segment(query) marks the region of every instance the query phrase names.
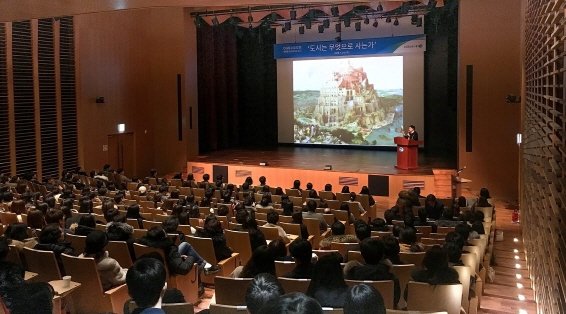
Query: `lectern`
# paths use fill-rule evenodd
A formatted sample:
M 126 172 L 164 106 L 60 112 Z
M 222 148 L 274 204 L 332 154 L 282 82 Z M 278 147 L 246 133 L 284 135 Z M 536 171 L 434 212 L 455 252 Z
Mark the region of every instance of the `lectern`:
M 397 137 L 393 139 L 396 145 L 397 143 L 397 165 L 395 165 L 396 168 L 406 170 L 413 170 L 418 168 L 418 146 L 424 143 L 421 141 L 410 140 L 403 137 Z
M 461 196 L 462 196 L 462 184 L 472 182 L 472 181 L 468 179 L 460 178 L 459 175 L 451 175 L 451 183 L 452 199 L 455 199 Z

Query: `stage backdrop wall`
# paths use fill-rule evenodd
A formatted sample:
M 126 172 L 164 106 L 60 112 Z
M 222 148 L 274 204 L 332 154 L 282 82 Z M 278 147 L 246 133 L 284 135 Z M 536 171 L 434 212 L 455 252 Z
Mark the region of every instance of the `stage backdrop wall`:
M 403 55 L 403 104 L 404 108 L 403 117 L 404 129 L 407 130 L 409 125 L 416 125 L 420 140 L 425 139 L 424 116 L 424 52 L 411 52 L 400 54 L 387 54 L 378 56 L 388 56 Z M 277 65 L 278 123 L 279 134 L 278 139 L 280 143 L 294 143 L 294 121 L 293 60 L 305 60 L 303 59 L 277 59 Z M 424 34 L 424 27 L 417 27 L 411 24 L 411 17 L 399 18 L 399 26 L 395 26 L 391 23 L 387 23 L 382 19 L 378 20 L 379 24 L 377 28 L 372 26 L 373 20 L 368 25 L 362 24 L 361 31 L 355 31 L 353 22 L 350 27 L 346 27 L 342 24 L 341 40 L 352 39 L 375 38 Z M 335 25 L 331 24 L 330 28 L 326 29 L 324 33 L 319 33 L 315 24 L 310 30 L 305 29 L 305 34 L 299 34 L 298 26 L 294 26 L 290 32 L 282 33 L 281 28 L 277 28 L 277 43 L 295 43 L 325 41 L 335 41 L 336 36 Z

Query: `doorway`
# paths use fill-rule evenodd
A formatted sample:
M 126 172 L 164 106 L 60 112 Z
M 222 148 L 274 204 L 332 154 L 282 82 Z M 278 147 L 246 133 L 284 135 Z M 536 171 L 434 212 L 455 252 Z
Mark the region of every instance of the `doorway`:
M 134 172 L 135 163 L 134 136 L 134 132 L 127 132 L 129 133 L 112 134 L 108 135 L 108 165 L 109 163 L 114 170 L 120 168 L 124 169 L 124 175 L 131 178 Z

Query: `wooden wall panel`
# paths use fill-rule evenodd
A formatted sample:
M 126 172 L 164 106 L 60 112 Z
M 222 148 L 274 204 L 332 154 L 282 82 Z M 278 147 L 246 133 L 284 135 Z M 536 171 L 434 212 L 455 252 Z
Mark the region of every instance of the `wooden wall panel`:
M 0 23 L 0 136 L 3 140 L 0 143 L 0 173 L 11 173 L 10 154 L 10 143 L 9 139 L 10 137 L 8 115 L 9 117 L 8 106 L 8 89 L 7 76 L 8 78 L 7 69 L 6 46 L 7 43 L 6 28 L 5 24 Z
M 524 26 L 524 63 L 523 138 L 521 223 L 529 269 L 539 313 L 566 313 L 566 228 L 564 228 L 566 220 L 566 135 L 564 131 L 566 126 L 566 107 L 564 83 L 566 72 L 566 59 L 564 32 L 566 2 L 562 0 L 524 0 L 525 9 Z
M 458 37 L 459 70 L 458 93 L 458 157 L 459 168 L 468 167 L 462 176 L 472 180 L 470 186 L 473 192 L 478 192 L 483 187 L 487 187 L 494 197 L 515 201 L 518 197 L 519 149 L 516 143 L 516 134 L 520 132 L 520 104 L 507 104 L 505 98 L 507 94 L 521 95 L 521 60 L 520 56 L 521 20 L 521 10 L 518 0 L 461 0 L 459 4 Z M 473 65 L 473 88 L 472 95 L 473 133 L 472 152 L 466 152 L 466 69 L 467 65 Z

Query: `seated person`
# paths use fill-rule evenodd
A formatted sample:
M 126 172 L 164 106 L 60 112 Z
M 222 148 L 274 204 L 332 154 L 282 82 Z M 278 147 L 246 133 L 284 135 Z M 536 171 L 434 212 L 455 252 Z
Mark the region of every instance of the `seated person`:
M 306 293 L 306 295 L 315 299 L 324 307 L 341 308 L 343 307 L 347 293 L 348 287 L 345 282 L 340 262 L 340 257 L 336 255 L 332 254 L 321 257 L 314 266 L 313 271 L 312 278 Z
M 343 308 L 344 314 L 386 314 L 385 303 L 382 296 L 378 290 L 372 286 L 365 284 L 359 284 L 349 288 L 348 291 Z
M 272 253 L 276 261 L 293 261 L 292 257 L 288 255 L 288 252 L 286 244 L 280 239 L 278 239 L 271 241 L 268 245 L 268 246 Z
M 437 228 L 438 227 L 454 227 L 459 224 L 463 224 L 462 223 L 461 221 L 457 221 L 453 219 L 453 210 L 450 208 L 446 208 L 443 210 L 442 217 L 436 221 Z
M 267 303 L 261 310 L 260 313 L 267 313 L 290 314 L 324 314 L 320 303 L 314 299 L 302 293 L 295 292 L 282 295 L 277 299 L 272 302 Z
M 449 266 L 449 262 L 448 255 L 444 252 L 440 246 L 436 245 L 428 250 L 421 265 L 411 271 L 411 280 L 413 281 L 429 283 L 430 285 L 453 284 L 460 284 L 458 272 Z
M 414 226 L 431 226 L 433 231 L 431 232 L 436 233 L 437 229 L 437 225 L 433 221 L 429 222 L 427 219 L 427 212 L 425 207 L 420 207 L 417 212 L 418 217 L 419 218 L 414 221 Z
M 277 228 L 279 236 L 281 239 L 285 244 L 290 243 L 290 239 L 287 235 L 283 228 L 281 226 L 277 225 L 277 223 L 279 219 L 279 215 L 276 211 L 272 209 L 268 214 L 267 212 L 267 223 L 263 226 L 266 227 L 270 227 Z
M 351 191 L 348 203 L 351 203 L 358 204 L 358 207 L 360 215 L 365 213 L 366 210 L 365 210 L 360 202 L 356 200 L 356 193 Z
M 344 202 L 340 205 L 339 209 L 340 211 L 344 211 L 348 213 L 349 220 L 348 222 L 349 224 L 353 224 L 355 220 L 355 218 L 353 214 L 351 212 L 349 207 L 348 202 Z
M 393 221 L 395 217 L 395 214 L 393 210 L 391 209 L 387 209 L 389 210 L 385 210 L 384 215 L 384 219 L 386 223 L 388 226 L 392 226 L 393 225 Z
M 414 230 L 409 227 L 403 227 L 400 232 L 399 235 L 400 248 L 401 252 L 425 252 L 425 247 L 422 243 L 418 243 L 416 234 Z
M 292 215 L 294 212 L 294 206 L 292 202 L 288 200 L 282 200 L 281 203 L 281 207 L 283 211 L 282 215 L 285 216 L 292 216 Z
M 296 264 L 295 268 L 291 271 L 281 276 L 287 278 L 302 279 L 311 279 L 313 271 L 314 264 L 312 262 L 313 255 L 312 250 L 312 246 L 310 242 L 302 238 L 298 238 L 289 245 L 289 249 L 290 253 L 294 260 Z
M 230 257 L 233 252 L 231 248 L 227 246 L 226 242 L 226 238 L 221 225 L 220 221 L 216 219 L 210 219 L 205 225 L 203 229 L 196 232 L 193 236 L 212 239 L 215 256 L 217 261 L 219 262 Z
M 363 186 L 359 194 L 362 195 L 368 195 L 369 205 L 370 207 L 374 205 L 375 203 L 375 201 L 369 191 L 369 188 L 367 186 Z
M 356 236 L 358 240 L 358 244 L 351 246 L 347 248 L 346 253 L 343 257 L 343 261 L 348 263 L 348 252 L 351 251 L 360 251 L 360 246 L 361 242 L 367 238 L 371 238 L 371 230 L 369 226 L 365 221 L 361 220 L 355 220 L 354 225 Z
M 346 235 L 345 232 L 346 228 L 344 224 L 340 221 L 336 221 L 331 227 L 332 235 L 320 241 L 320 249 L 330 249 L 332 242 L 339 243 L 357 243 L 358 239 L 353 235 Z
M 325 186 L 325 190 L 323 191 L 332 192 L 332 185 L 330 184 L 326 184 Z M 336 200 L 336 196 L 333 192 L 332 195 L 332 200 Z
M 299 180 L 295 180 L 293 184 L 292 190 L 298 190 L 299 194 L 299 196 L 302 196 L 302 189 L 300 187 L 300 182 Z
M 377 218 L 373 220 L 371 227 L 371 231 L 389 231 L 389 227 L 386 225 L 386 221 L 384 219 L 380 218 Z
M 455 227 L 455 232 L 459 234 L 464 241 L 464 246 L 474 246 L 474 245 L 469 243 L 468 241 L 471 229 L 471 227 L 467 224 L 460 224 Z
M 273 206 L 270 205 L 269 200 L 268 198 L 264 196 L 258 204 L 256 204 L 256 209 L 271 210 L 273 210 Z
M 461 260 L 462 252 L 458 245 L 452 242 L 448 242 L 444 244 L 442 248 L 443 252 L 447 254 L 449 263 L 449 266 L 453 267 L 454 266 L 465 266 L 463 262 Z
M 392 235 L 384 236 L 382 240 L 384 247 L 384 251 L 383 249 L 384 257 L 384 263 L 391 265 L 401 265 L 405 264 L 400 260 L 399 252 L 400 254 L 400 245 L 398 239 Z
M 217 210 L 218 216 L 222 216 L 227 218 L 228 223 L 232 222 L 232 219 L 226 215 L 230 214 L 229 213 L 229 207 L 225 205 L 220 205 Z
M 438 220 L 441 216 L 444 209 L 442 202 L 438 201 L 434 195 L 433 194 L 429 194 L 426 199 L 425 206 L 425 207 L 427 214 L 427 218 L 435 220 Z
M 136 304 L 137 308 L 131 314 L 166 314 L 161 308 L 163 297 L 167 288 L 165 267 L 162 262 L 154 258 L 139 258 L 128 271 L 126 277 L 126 281 L 129 295 Z
M 12 223 L 7 226 L 4 232 L 4 236 L 6 239 L 9 245 L 14 245 L 20 254 L 23 254 L 25 247 L 32 249 L 38 244 L 37 240 L 34 238 L 28 238 L 27 229 L 26 224 L 22 223 Z
M 317 205 L 315 201 L 314 200 L 310 200 L 307 204 L 307 211 L 302 213 L 304 219 L 305 218 L 314 218 L 318 219 L 319 223 L 320 232 L 321 234 L 327 231 L 328 227 L 328 225 L 322 215 L 323 214 L 315 213 Z
M 246 289 L 245 302 L 248 314 L 257 314 L 262 313 L 261 309 L 267 304 L 271 303 L 277 300 L 279 296 L 281 296 L 285 294 L 282 286 L 274 275 L 266 273 L 261 273 L 254 277 Z
M 480 235 L 485 234 L 485 229 L 483 223 L 479 221 L 477 221 L 472 224 L 470 233 L 469 238 L 469 240 L 478 239 L 480 238 Z
M 361 281 L 366 280 L 376 281 L 387 280 L 394 280 L 394 304 L 398 304 L 400 297 L 400 288 L 399 281 L 396 276 L 391 273 L 388 266 L 381 262 L 383 257 L 383 243 L 378 239 L 369 238 L 362 241 L 361 248 L 361 253 L 365 261 L 365 265 L 364 265 L 357 261 L 349 261 L 344 268 L 345 278 L 351 280 L 357 280 Z
M 262 273 L 267 273 L 275 276 L 275 260 L 273 255 L 271 251 L 267 245 L 263 245 L 254 250 L 250 259 L 245 266 L 239 266 L 231 273 L 230 277 L 235 278 L 253 278 L 258 275 Z
M 61 254 L 74 255 L 74 248 L 71 247 L 71 243 L 64 240 L 64 233 L 61 227 L 57 224 L 49 224 L 43 229 L 39 238 L 39 243 L 33 248 L 41 251 L 52 251 L 55 255 L 62 276 L 66 275 L 65 274 L 64 269 L 61 258 Z
M 408 216 L 404 217 L 404 226 L 407 227 L 411 228 L 416 233 L 418 233 L 418 231 L 415 227 L 414 224 L 415 220 L 413 216 Z
M 101 283 L 103 287 L 104 291 L 110 290 L 111 288 L 126 283 L 126 277 L 127 269 L 121 267 L 117 261 L 109 256 L 108 251 L 104 250 L 105 246 L 109 243 L 108 236 L 103 232 L 98 230 L 94 230 L 86 236 L 85 243 L 85 251 L 78 257 L 87 257 L 94 258 L 98 271 Z
M 92 215 L 85 215 L 81 216 L 78 224 L 74 229 L 74 233 L 75 235 L 86 236 L 95 230 L 96 230 L 96 224 L 95 217 Z
M 306 239 L 310 238 L 309 237 L 308 229 L 307 228 L 303 223 L 303 217 L 302 212 L 298 211 L 292 213 L 292 219 L 291 223 L 295 224 L 299 224 L 301 229 L 301 238 Z

